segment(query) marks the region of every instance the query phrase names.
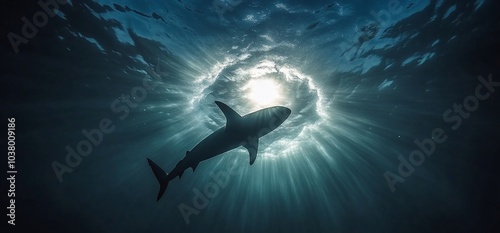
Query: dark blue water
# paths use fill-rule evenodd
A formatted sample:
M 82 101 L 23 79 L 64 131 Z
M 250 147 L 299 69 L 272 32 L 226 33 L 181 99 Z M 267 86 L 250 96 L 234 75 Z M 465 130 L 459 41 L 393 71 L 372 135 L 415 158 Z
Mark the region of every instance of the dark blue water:
M 43 232 L 434 232 L 495 232 L 499 230 L 500 210 L 498 166 L 500 117 L 500 20 L 496 0 L 465 1 L 437 0 L 417 1 L 398 0 L 350 1 L 185 1 L 82 1 L 58 2 L 59 11 L 52 16 L 34 2 L 22 1 L 6 9 L 3 26 L 2 67 L 2 111 L 7 129 L 7 117 L 15 117 L 17 134 L 16 223 L 9 233 L 31 228 Z M 292 115 L 276 130 L 261 138 L 256 163 L 250 166 L 247 151 L 242 147 L 200 163 L 195 172 L 187 170 L 180 180 L 172 180 L 160 202 L 155 201 L 159 186 L 145 158 L 151 158 L 168 172 L 202 139 L 225 124 L 225 119 L 214 100 L 223 101 L 243 115 L 275 104 L 292 109 Z

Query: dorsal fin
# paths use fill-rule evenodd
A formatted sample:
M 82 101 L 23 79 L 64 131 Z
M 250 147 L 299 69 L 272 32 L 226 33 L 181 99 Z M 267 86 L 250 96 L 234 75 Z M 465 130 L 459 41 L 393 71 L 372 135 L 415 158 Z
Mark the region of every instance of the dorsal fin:
M 235 111 L 231 108 L 225 104 L 219 101 L 215 101 L 215 102 L 220 109 L 222 111 L 226 118 L 226 129 L 231 129 L 237 127 L 241 119 L 241 115 L 240 115 Z

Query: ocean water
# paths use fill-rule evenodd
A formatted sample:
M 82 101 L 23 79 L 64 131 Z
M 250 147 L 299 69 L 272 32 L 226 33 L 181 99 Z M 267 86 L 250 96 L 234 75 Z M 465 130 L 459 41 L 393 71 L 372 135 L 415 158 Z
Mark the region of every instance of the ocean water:
M 16 147 L 15 174 L 15 226 L 7 223 L 9 232 L 24 232 L 30 228 L 41 232 L 463 232 L 499 232 L 500 196 L 498 169 L 500 114 L 500 19 L 498 2 L 491 0 L 457 1 L 446 0 L 296 1 L 253 1 L 247 0 L 179 1 L 60 1 L 42 6 L 32 1 L 19 1 L 4 9 L 2 55 L 2 112 L 5 129 L 10 118 L 15 118 Z M 243 115 L 271 106 L 286 106 L 293 112 L 280 127 L 260 139 L 256 163 L 249 165 L 248 151 L 241 147 L 200 163 L 194 172 L 189 168 L 180 179 L 171 181 L 162 199 L 155 201 L 159 186 L 145 158 L 150 158 L 168 172 L 200 141 L 225 124 L 224 116 L 215 104 L 216 100 L 224 102 Z M 9 206 L 8 190 L 4 192 L 5 206 Z M 9 189 L 10 181 L 2 178 L 5 190 Z

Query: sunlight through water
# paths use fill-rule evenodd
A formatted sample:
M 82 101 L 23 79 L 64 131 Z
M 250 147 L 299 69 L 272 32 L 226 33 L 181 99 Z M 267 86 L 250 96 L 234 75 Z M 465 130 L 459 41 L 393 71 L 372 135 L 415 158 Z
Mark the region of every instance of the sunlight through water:
M 250 80 L 248 84 L 243 87 L 243 90 L 246 90 L 246 94 L 245 97 L 251 101 L 259 107 L 276 105 L 278 100 L 282 98 L 281 93 L 280 87 L 274 80 L 270 79 L 258 79 L 256 80 Z
M 473 94 L 479 84 L 476 75 L 488 75 L 486 59 L 478 59 L 498 38 L 486 28 L 486 19 L 494 17 L 492 1 L 403 1 L 400 13 L 389 15 L 386 1 L 98 1 L 80 0 L 59 7 L 64 16 L 54 16 L 30 44 L 20 43 L 20 54 L 5 58 L 7 70 L 7 86 L 15 84 L 28 90 L 17 93 L 34 106 L 19 104 L 20 112 L 34 119 L 20 119 L 26 132 L 19 134 L 37 140 L 34 149 L 44 149 L 47 156 L 22 157 L 34 165 L 27 167 L 40 189 L 27 194 L 26 199 L 45 200 L 37 209 L 48 218 L 59 213 L 81 218 L 93 228 L 81 232 L 95 232 L 103 226 L 109 226 L 109 232 L 387 232 L 412 232 L 414 212 L 420 209 L 418 221 L 463 220 L 455 217 L 452 206 L 468 205 L 470 212 L 478 211 L 467 201 L 477 197 L 463 195 L 461 182 L 475 183 L 469 173 L 477 154 L 472 145 L 483 141 L 482 128 L 499 128 L 487 119 L 498 111 L 490 111 L 493 100 L 481 100 L 478 109 L 456 130 L 442 114 Z M 242 146 L 201 162 L 170 183 L 161 201 L 155 202 L 159 184 L 145 158 L 151 159 L 168 173 L 203 139 L 226 126 L 226 118 L 214 101 L 223 102 L 242 116 L 268 107 L 282 106 L 291 110 L 289 117 L 273 131 L 259 138 L 256 161 L 250 165 L 249 150 Z M 442 128 L 450 139 L 444 144 L 435 143 L 434 154 L 425 156 L 425 163 L 415 167 L 413 175 L 403 177 L 395 184 L 388 183 L 384 175 L 386 171 L 399 175 L 401 163 L 422 146 L 414 141 L 432 140 L 433 129 Z M 226 173 L 233 165 L 238 169 L 210 196 L 206 195 L 206 185 L 220 183 L 212 176 Z M 69 147 L 80 153 L 83 141 L 89 141 L 91 155 L 81 157 L 78 167 L 72 166 Z M 53 161 L 67 164 L 71 171 L 64 174 L 64 183 L 59 183 L 53 171 Z M 364 37 L 369 23 L 379 17 L 387 21 L 370 36 Z M 197 209 L 190 216 L 188 225 L 179 209 L 181 203 Z M 103 120 L 109 120 L 110 133 L 103 130 Z M 200 204 L 200 193 L 204 193 L 208 203 Z M 427 228 L 414 227 L 421 232 L 432 232 Z M 21 70 L 18 75 L 8 74 L 13 69 Z M 72 230 L 73 220 L 64 220 Z M 477 63 L 482 70 L 469 68 Z M 29 93 L 44 94 L 32 98 Z M 44 126 L 36 128 L 32 120 Z M 401 223 L 408 224 L 408 228 L 400 228 Z M 231 3 L 231 9 L 220 6 Z M 31 59 L 33 64 L 23 63 Z

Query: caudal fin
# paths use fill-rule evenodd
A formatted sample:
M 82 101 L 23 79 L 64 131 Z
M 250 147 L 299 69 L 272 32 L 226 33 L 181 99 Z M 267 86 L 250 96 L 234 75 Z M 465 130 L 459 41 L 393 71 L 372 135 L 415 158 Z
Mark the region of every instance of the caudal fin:
M 165 191 L 168 185 L 169 180 L 167 179 L 167 175 L 168 175 L 165 171 L 151 160 L 149 159 L 147 159 L 149 164 L 151 167 L 153 171 L 153 172 L 157 179 L 160 185 L 160 189 L 157 197 L 157 201 L 161 198 Z

